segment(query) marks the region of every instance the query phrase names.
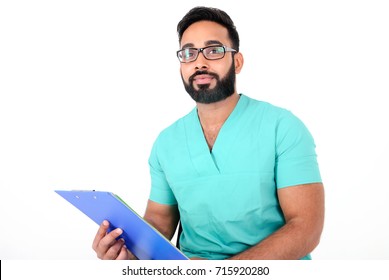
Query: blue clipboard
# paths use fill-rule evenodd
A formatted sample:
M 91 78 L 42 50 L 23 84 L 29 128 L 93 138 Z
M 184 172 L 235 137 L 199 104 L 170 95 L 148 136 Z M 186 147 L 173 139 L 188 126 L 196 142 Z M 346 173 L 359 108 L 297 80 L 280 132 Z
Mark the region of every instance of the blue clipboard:
M 166 238 L 132 209 L 118 196 L 110 192 L 86 190 L 85 191 L 65 190 L 55 190 L 55 192 L 61 196 L 99 225 L 105 220 L 110 221 L 110 226 L 109 231 L 119 228 L 123 229 L 123 233 L 120 237 L 124 239 L 127 247 L 139 260 L 185 260 L 189 259 Z

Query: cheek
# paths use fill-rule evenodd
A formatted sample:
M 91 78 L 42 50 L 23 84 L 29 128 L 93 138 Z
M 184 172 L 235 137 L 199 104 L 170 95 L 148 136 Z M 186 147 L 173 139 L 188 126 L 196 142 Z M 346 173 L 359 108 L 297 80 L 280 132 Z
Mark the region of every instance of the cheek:
M 190 69 L 185 69 L 188 67 L 185 67 L 181 66 L 180 69 L 180 74 L 182 78 L 186 81 L 188 81 L 190 76 L 193 74 L 188 70 Z

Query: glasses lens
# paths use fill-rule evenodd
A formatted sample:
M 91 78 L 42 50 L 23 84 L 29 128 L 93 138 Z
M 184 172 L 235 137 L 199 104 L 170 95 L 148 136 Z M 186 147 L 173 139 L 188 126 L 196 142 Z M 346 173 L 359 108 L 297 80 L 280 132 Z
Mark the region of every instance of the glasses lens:
M 178 57 L 181 62 L 189 62 L 195 60 L 197 58 L 198 50 L 193 48 L 189 48 L 185 49 L 178 51 Z
M 219 59 L 223 58 L 225 53 L 225 50 L 223 46 L 209 46 L 211 47 L 204 48 L 203 52 L 205 57 L 212 60 Z

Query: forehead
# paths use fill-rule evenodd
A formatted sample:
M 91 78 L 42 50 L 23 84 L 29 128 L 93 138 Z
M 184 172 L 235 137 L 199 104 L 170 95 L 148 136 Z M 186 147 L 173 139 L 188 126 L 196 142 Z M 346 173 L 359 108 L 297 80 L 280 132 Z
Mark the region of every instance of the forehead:
M 198 47 L 198 48 L 213 44 L 212 42 L 219 42 L 224 45 L 230 45 L 230 41 L 227 28 L 217 23 L 209 21 L 200 21 L 195 23 L 194 23 L 187 28 L 183 34 L 181 41 L 181 47 Z

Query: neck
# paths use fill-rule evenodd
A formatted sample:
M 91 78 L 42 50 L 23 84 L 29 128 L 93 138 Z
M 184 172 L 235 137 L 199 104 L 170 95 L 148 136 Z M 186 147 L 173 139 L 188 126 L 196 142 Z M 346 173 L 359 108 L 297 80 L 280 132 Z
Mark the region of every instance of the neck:
M 205 104 L 197 103 L 198 114 L 201 124 L 203 128 L 211 128 L 217 126 L 221 126 L 225 121 L 231 113 L 235 107 L 240 97 L 236 92 L 224 100 L 217 102 L 209 104 Z

